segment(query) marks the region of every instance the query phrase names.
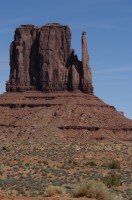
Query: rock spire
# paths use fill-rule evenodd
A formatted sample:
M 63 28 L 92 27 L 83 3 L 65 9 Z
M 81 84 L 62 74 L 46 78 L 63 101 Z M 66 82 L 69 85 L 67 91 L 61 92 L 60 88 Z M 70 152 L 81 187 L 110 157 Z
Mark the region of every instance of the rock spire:
M 71 32 L 69 27 L 67 26 L 56 23 L 52 23 L 44 26 L 38 27 L 31 25 L 23 25 L 16 29 L 15 33 L 14 40 L 11 44 L 10 49 L 10 75 L 9 80 L 6 85 L 6 90 L 10 92 L 15 92 L 35 90 L 38 91 L 62 91 L 66 90 L 69 91 L 80 90 L 87 93 L 93 93 L 92 81 L 92 77 L 91 70 L 89 64 L 89 60 L 87 47 L 86 34 L 87 33 L 83 32 L 82 37 L 82 61 L 79 60 L 73 49 L 71 49 Z
M 93 93 L 92 78 L 92 74 L 91 69 L 89 63 L 89 58 L 87 46 L 86 32 L 83 32 L 82 35 L 82 59 L 83 75 L 83 90 L 88 93 Z

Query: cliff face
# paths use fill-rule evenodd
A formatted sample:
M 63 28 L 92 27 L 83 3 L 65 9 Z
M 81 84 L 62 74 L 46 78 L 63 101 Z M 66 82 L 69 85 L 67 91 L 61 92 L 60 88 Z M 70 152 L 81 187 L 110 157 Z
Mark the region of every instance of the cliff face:
M 71 49 L 71 32 L 69 27 L 64 25 L 56 24 L 49 24 L 40 27 L 36 27 L 32 25 L 25 25 L 20 27 L 16 29 L 14 39 L 10 47 L 10 76 L 6 86 L 7 91 L 13 92 L 22 91 L 34 90 L 43 91 L 60 91 L 69 90 L 67 91 L 81 90 L 82 92 L 93 93 L 92 81 L 92 77 L 91 72 L 89 65 L 88 53 L 87 49 L 86 34 L 83 33 L 82 38 L 82 62 L 78 60 L 78 57 L 74 54 L 74 50 Z

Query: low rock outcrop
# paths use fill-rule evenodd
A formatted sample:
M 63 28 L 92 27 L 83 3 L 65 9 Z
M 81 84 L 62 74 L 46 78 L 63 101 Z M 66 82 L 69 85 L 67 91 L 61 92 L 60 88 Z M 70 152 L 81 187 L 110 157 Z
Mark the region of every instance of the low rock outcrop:
M 16 29 L 14 39 L 10 47 L 10 75 L 9 80 L 6 85 L 6 90 L 11 92 L 24 91 L 36 90 L 37 91 L 62 91 L 66 90 L 69 91 L 80 90 L 87 93 L 93 93 L 92 76 L 89 64 L 89 59 L 87 47 L 86 34 L 87 33 L 83 32 L 82 37 L 82 61 L 79 60 L 73 49 L 71 49 L 71 32 L 69 27 L 56 23 L 48 24 L 44 26 L 38 27 L 31 25 L 23 25 Z

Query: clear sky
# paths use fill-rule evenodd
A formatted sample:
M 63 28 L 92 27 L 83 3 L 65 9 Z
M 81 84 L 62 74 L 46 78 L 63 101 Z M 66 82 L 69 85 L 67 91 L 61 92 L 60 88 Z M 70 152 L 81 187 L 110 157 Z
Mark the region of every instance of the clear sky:
M 90 63 L 93 75 L 93 82 L 95 95 L 101 98 L 105 102 L 116 107 L 118 111 L 123 111 L 126 117 L 132 119 L 132 94 L 131 90 L 132 86 L 132 0 L 0 0 L 0 93 L 5 92 L 5 83 L 9 77 L 9 46 L 13 39 L 15 28 L 23 24 L 28 24 L 43 25 L 47 23 L 57 22 L 70 26 L 72 33 L 72 48 L 74 48 L 77 55 L 81 60 L 81 36 L 83 30 L 87 32 L 88 49 L 90 58 Z

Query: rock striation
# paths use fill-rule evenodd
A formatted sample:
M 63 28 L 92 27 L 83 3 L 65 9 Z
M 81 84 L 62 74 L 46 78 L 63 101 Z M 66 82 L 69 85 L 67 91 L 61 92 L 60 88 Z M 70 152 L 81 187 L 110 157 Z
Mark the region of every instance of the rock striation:
M 32 91 L 28 92 L 19 92 L 13 93 L 7 92 L 0 96 L 0 143 L 9 143 L 13 142 L 18 143 L 33 143 L 40 142 L 38 143 L 53 142 L 63 142 L 72 141 L 83 142 L 85 143 L 89 141 L 99 140 L 108 141 L 132 141 L 132 120 L 129 120 L 114 108 L 114 107 L 107 104 L 93 94 L 89 94 L 83 93 L 79 91 L 75 92 L 55 92 L 49 93 L 38 91 Z
M 52 23 L 44 26 L 38 27 L 31 25 L 23 25 L 16 29 L 15 33 L 14 40 L 11 44 L 10 49 L 10 72 L 9 81 L 7 81 L 6 88 L 7 92 L 15 92 L 35 90 L 36 91 L 72 91 L 79 90 L 86 93 L 93 94 L 92 75 L 89 63 L 89 59 L 87 47 L 86 33 L 84 31 L 82 34 L 82 61 L 80 61 L 74 51 L 71 47 L 71 32 L 69 27 L 56 23 Z

